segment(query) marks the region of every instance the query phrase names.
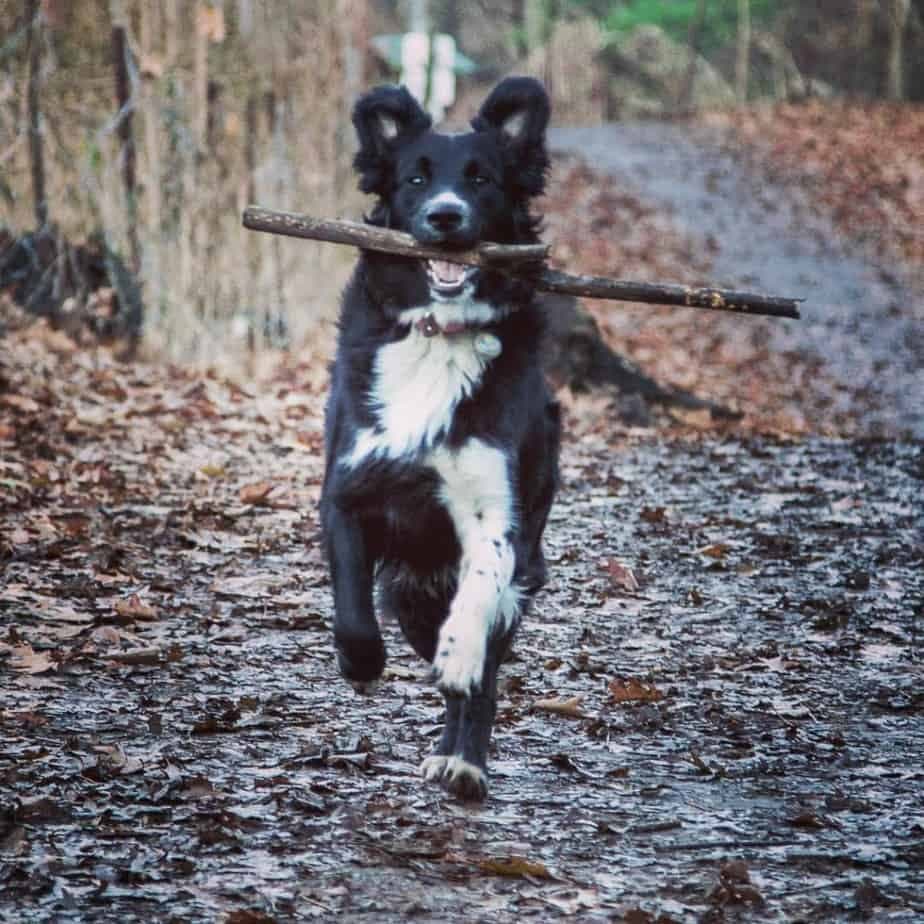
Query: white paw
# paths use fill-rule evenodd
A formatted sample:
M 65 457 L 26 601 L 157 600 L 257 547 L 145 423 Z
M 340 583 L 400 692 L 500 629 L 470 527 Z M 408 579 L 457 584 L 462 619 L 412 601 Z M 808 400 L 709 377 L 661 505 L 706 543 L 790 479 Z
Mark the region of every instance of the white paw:
M 441 782 L 451 794 L 463 799 L 484 799 L 487 793 L 487 777 L 482 769 L 458 756 L 432 755 L 424 759 L 420 767 L 423 777 L 430 782 Z
M 484 631 L 477 631 L 467 626 L 453 625 L 451 620 L 442 626 L 439 636 L 439 641 L 433 663 L 438 687 L 444 692 L 458 694 L 467 696 L 480 688 L 484 669 L 486 646 Z

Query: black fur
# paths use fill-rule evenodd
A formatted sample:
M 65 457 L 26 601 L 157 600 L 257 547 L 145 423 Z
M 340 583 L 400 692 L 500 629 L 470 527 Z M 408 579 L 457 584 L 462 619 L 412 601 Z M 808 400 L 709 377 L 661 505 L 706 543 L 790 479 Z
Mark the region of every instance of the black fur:
M 543 321 L 529 280 L 483 270 L 466 278 L 464 296 L 445 296 L 420 260 L 363 252 L 344 295 L 326 419 L 326 469 L 322 500 L 322 523 L 335 600 L 334 636 L 342 674 L 359 686 L 379 678 L 385 662 L 385 651 L 373 607 L 373 587 L 378 583 L 380 608 L 397 620 L 409 642 L 423 659 L 435 661 L 441 628 L 461 583 L 460 560 L 489 539 L 476 531 L 466 550 L 441 493 L 445 486 L 432 461 L 434 451 L 457 453 L 473 441 L 502 454 L 515 514 L 502 540 L 494 539 L 500 560 L 502 541 L 513 563 L 513 583 L 523 590 L 524 610 L 547 576 L 540 541 L 557 483 L 558 409 L 549 394 L 538 360 Z M 359 99 L 352 116 L 361 145 L 355 159 L 361 189 L 378 196 L 368 222 L 409 231 L 420 240 L 452 250 L 486 240 L 529 244 L 539 238 L 528 200 L 542 192 L 548 159 L 544 139 L 550 109 L 543 86 L 530 78 L 510 78 L 494 89 L 473 121 L 473 131 L 457 137 L 431 132 L 429 119 L 404 87 L 379 87 Z M 438 321 L 462 310 L 463 302 L 481 305 L 480 332 L 497 338 L 503 351 L 485 364 L 474 390 L 462 398 L 439 431 L 400 452 L 371 452 L 346 464 L 363 434 L 372 441 L 389 439 L 381 413 L 369 397 L 377 393 L 376 362 L 383 349 L 421 336 L 403 312 L 429 305 Z M 496 673 L 517 628 L 516 621 L 498 625 L 487 643 L 483 672 L 467 690 L 441 685 L 446 696 L 446 726 L 436 754 L 457 757 L 483 772 L 496 704 Z M 460 771 L 452 763 L 442 781 L 460 797 L 484 796 L 484 776 Z

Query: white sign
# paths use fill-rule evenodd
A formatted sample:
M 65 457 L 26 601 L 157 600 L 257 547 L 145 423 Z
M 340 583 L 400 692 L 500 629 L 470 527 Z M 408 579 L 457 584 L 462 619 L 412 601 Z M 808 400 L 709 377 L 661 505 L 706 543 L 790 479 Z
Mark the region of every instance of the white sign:
M 456 43 L 452 35 L 438 34 L 433 37 L 432 62 L 430 37 L 426 33 L 416 32 L 403 35 L 401 53 L 401 81 L 420 102 L 424 105 L 437 125 L 443 118 L 446 110 L 455 101 L 455 71 Z M 427 97 L 428 69 L 431 73 L 429 100 Z

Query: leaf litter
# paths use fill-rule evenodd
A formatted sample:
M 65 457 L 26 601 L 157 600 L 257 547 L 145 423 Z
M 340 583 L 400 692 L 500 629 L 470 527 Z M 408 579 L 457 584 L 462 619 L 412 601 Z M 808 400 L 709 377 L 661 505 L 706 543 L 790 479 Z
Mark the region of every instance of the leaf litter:
M 580 920 L 633 922 L 915 920 L 924 915 L 924 734 L 920 626 L 924 573 L 924 448 L 914 441 L 809 436 L 782 385 L 791 367 L 764 353 L 737 364 L 733 328 L 701 327 L 694 350 L 708 356 L 717 331 L 725 338 L 720 357 L 693 384 L 709 386 L 719 374 L 771 383 L 753 415 L 734 429 L 680 416 L 656 430 L 620 426 L 609 400 L 566 395 L 562 491 L 551 514 L 547 546 L 551 575 L 503 670 L 488 802 L 461 805 L 421 782 L 416 769 L 441 732 L 442 700 L 392 624 L 383 626 L 391 660 L 376 696 L 360 699 L 337 676 L 330 640 L 331 597 L 317 537 L 323 375 L 293 358 L 252 394 L 223 379 L 61 348 L 59 333 L 40 327 L 7 333 L 0 356 L 0 916 L 22 921 L 299 920 Z M 607 187 L 596 220 L 623 206 L 633 215 L 629 254 L 642 261 L 659 220 Z M 690 321 L 664 320 L 623 336 L 652 357 Z M 656 361 L 679 385 L 690 362 L 677 348 Z M 681 263 L 689 244 L 668 235 L 662 253 Z M 570 190 L 581 195 L 581 167 Z

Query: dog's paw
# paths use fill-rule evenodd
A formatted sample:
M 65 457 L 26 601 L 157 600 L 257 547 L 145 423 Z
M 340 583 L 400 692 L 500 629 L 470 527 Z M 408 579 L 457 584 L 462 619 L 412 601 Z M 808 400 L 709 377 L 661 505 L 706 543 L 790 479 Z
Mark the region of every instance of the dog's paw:
M 336 641 L 337 659 L 341 674 L 360 692 L 372 692 L 385 667 L 386 655 L 385 647 L 380 634 L 368 636 L 337 636 Z
M 483 801 L 487 794 L 487 776 L 481 768 L 456 755 L 432 755 L 424 759 L 420 767 L 423 777 L 430 782 L 439 782 L 453 795 L 462 800 Z
M 379 679 L 368 681 L 351 681 L 351 685 L 357 694 L 364 697 L 371 697 L 377 692 L 381 684 Z
M 434 676 L 439 689 L 445 693 L 468 696 L 480 689 L 484 670 L 486 647 L 484 635 L 447 622 L 441 629 L 436 654 L 433 661 Z

